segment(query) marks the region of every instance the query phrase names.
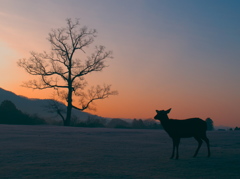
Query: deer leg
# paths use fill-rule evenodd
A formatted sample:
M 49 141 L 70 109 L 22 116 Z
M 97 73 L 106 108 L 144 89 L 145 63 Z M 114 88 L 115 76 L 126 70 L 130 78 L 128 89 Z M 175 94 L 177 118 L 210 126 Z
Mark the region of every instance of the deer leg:
M 209 140 L 205 135 L 202 139 L 206 142 L 208 151 L 208 156 L 209 158 L 211 154 L 210 153 L 210 149 Z
M 176 146 L 175 141 L 176 140 L 172 139 L 173 145 L 172 151 L 172 155 L 171 155 L 170 159 L 173 159 L 175 152 L 175 148 Z
M 176 147 L 176 158 L 174 159 L 178 159 L 179 158 L 178 147 L 179 149 L 180 138 L 177 138 L 175 142 L 176 144 L 175 143 Z
M 200 148 L 202 144 L 202 141 L 200 137 L 195 136 L 194 138 L 197 140 L 198 144 L 198 146 L 193 157 L 196 157 Z

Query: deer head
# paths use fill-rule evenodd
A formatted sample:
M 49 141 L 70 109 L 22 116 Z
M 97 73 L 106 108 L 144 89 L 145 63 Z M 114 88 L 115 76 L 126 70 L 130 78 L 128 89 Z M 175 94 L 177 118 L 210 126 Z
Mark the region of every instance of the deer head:
M 161 110 L 162 111 L 156 110 L 157 114 L 154 118 L 154 119 L 162 121 L 163 120 L 169 120 L 168 115 L 167 114 L 171 111 L 171 107 L 170 109 L 166 110 L 167 111 Z

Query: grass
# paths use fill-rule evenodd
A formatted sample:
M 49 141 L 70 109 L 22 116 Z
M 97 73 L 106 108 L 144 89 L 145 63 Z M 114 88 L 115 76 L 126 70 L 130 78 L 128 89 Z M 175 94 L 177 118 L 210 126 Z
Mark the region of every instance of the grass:
M 207 149 L 204 143 L 196 159 L 192 157 L 197 146 L 197 142 L 192 138 L 181 140 L 180 149 L 180 160 L 174 160 L 169 159 L 172 147 L 172 143 L 169 137 L 163 130 L 140 130 L 97 128 L 84 128 L 53 126 L 34 126 L 0 125 L 0 139 L 1 143 L 0 148 L 0 179 L 14 178 L 18 179 L 22 178 L 26 179 L 30 178 L 59 179 L 81 178 L 88 179 L 96 178 L 117 179 L 124 178 L 128 179 L 165 178 L 239 178 L 240 150 L 240 131 L 228 131 L 224 132 L 218 131 L 208 132 L 208 136 L 210 140 L 212 156 L 207 158 Z

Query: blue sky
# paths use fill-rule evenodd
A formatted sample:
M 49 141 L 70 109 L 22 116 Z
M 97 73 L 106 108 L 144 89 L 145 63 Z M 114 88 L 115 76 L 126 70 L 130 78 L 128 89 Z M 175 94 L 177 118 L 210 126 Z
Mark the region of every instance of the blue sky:
M 112 84 L 113 88 L 119 90 L 119 95 L 96 103 L 98 110 L 92 113 L 108 117 L 141 118 L 153 117 L 156 109 L 166 109 L 171 107 L 174 109 L 170 117 L 176 118 L 199 117 L 203 118 L 210 117 L 219 125 L 239 125 L 240 86 L 239 80 L 240 54 L 239 48 L 240 44 L 240 1 L 234 1 L 166 0 L 59 0 L 42 1 L 32 0 L 11 0 L 5 1 L 1 0 L 0 15 L 1 26 L 0 31 L 0 75 L 4 75 L 6 71 L 13 70 L 14 74 L 0 80 L 3 88 L 10 90 L 18 94 L 34 97 L 38 96 L 49 99 L 50 93 L 33 91 L 19 87 L 25 78 L 30 78 L 24 71 L 16 66 L 17 59 L 27 58 L 31 50 L 40 52 L 51 49 L 46 39 L 51 29 L 65 26 L 65 18 L 80 18 L 80 22 L 90 28 L 97 28 L 98 36 L 95 43 L 104 45 L 113 52 L 114 59 L 108 62 L 109 67 L 99 74 L 93 74 L 88 77 L 89 84 Z M 18 78 L 14 78 L 17 72 Z

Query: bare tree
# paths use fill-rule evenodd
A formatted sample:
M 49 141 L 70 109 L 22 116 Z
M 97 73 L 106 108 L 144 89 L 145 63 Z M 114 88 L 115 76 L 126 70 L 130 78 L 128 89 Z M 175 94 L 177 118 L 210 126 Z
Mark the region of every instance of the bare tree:
M 21 59 L 17 62 L 20 67 L 24 68 L 27 73 L 39 77 L 39 80 L 31 80 L 27 82 L 24 82 L 23 86 L 34 89 L 45 89 L 52 88 L 56 90 L 59 97 L 67 102 L 66 116 L 63 120 L 65 126 L 69 126 L 71 122 L 71 114 L 72 108 L 74 108 L 82 111 L 89 108 L 93 101 L 100 99 L 104 99 L 112 95 L 117 95 L 118 91 L 111 91 L 111 85 L 107 85 L 92 87 L 86 92 L 84 92 L 87 83 L 84 77 L 88 74 L 94 72 L 102 71 L 106 67 L 105 60 L 112 57 L 112 51 L 106 51 L 104 46 L 96 46 L 94 52 L 89 56 L 86 55 L 85 49 L 93 43 L 97 33 L 95 29 L 90 29 L 85 26 L 81 26 L 78 19 L 74 22 L 70 19 L 66 19 L 67 25 L 65 28 L 60 28 L 52 30 L 49 34 L 48 39 L 51 45 L 51 53 L 44 52 L 42 53 L 31 52 L 30 58 L 26 59 Z M 79 97 L 78 106 L 73 104 L 73 97 Z M 60 111 L 60 115 L 62 119 L 62 113 Z M 80 59 L 81 56 L 84 59 Z
M 47 105 L 45 105 L 43 106 L 48 113 L 53 113 L 60 117 L 62 120 L 64 124 L 65 118 L 64 116 L 66 113 L 65 105 L 53 99 L 51 100 L 49 100 Z

